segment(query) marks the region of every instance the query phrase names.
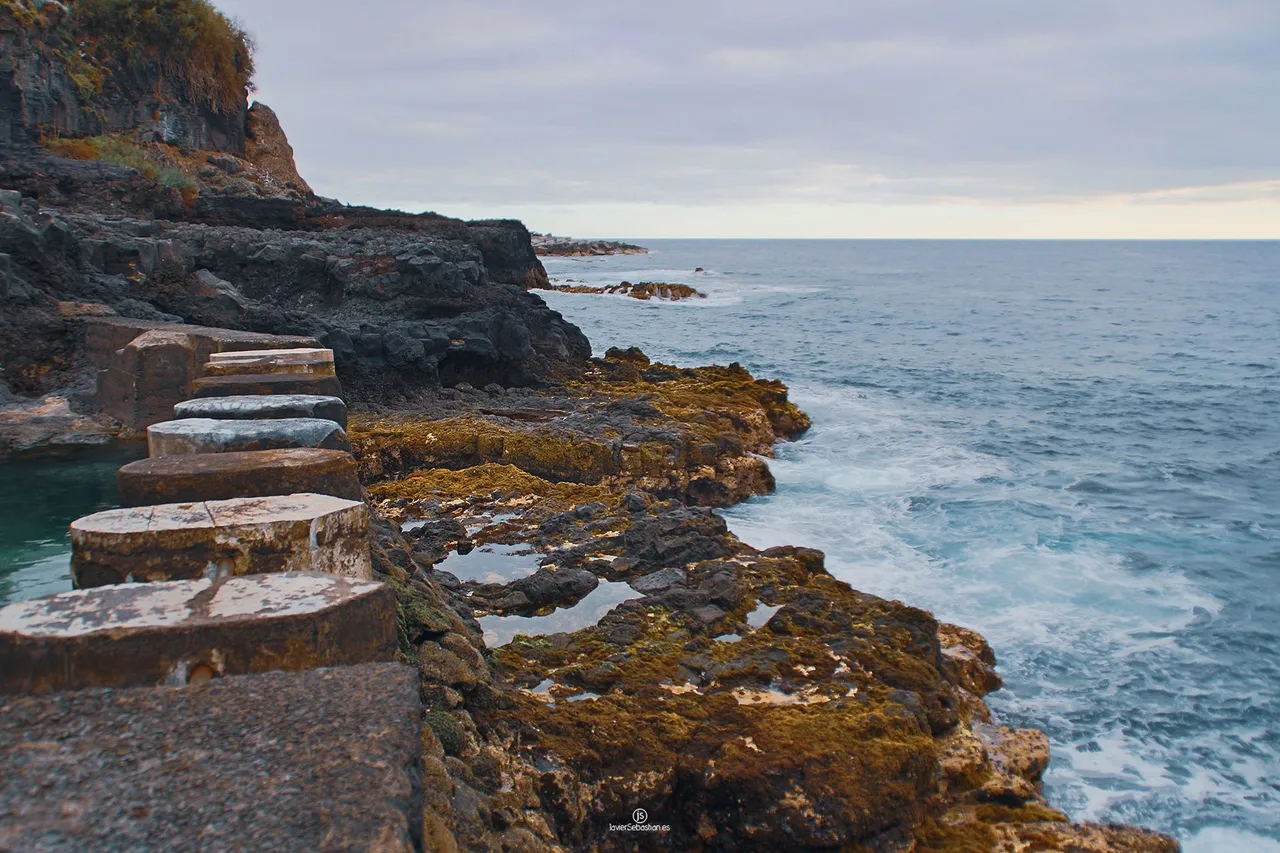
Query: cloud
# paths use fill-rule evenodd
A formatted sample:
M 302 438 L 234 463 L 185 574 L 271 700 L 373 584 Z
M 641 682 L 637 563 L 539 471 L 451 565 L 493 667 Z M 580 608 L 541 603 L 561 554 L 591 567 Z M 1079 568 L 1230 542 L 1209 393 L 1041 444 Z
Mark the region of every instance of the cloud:
M 1273 203 L 1280 162 L 1280 5 L 1271 0 L 1083 0 L 1068 4 L 999 0 L 796 0 L 782 5 L 751 0 L 652 0 L 645 4 L 496 0 L 427 5 L 406 0 L 361 4 L 331 0 L 218 0 L 219 7 L 239 17 L 259 39 L 259 95 L 280 113 L 306 177 L 321 193 L 377 205 L 409 197 L 436 209 L 598 207 L 684 205 L 1018 205 L 1097 204 L 1114 197 L 1158 199 L 1160 204 L 1199 204 L 1216 198 Z

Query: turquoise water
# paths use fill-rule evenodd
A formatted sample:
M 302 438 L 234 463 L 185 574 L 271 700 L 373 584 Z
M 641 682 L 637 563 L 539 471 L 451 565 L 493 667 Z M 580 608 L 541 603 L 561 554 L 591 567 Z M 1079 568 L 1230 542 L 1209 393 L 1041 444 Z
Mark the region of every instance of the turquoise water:
M 551 277 L 601 284 L 643 280 L 686 281 L 710 297 L 676 305 L 551 292 L 546 300 L 585 330 L 599 353 L 611 345 L 638 345 L 655 357 L 688 365 L 737 360 L 760 375 L 784 379 L 816 423 L 810 434 L 778 452 L 778 492 L 725 512 L 735 533 L 759 547 L 793 542 L 823 548 L 832 572 L 863 590 L 913 603 L 985 634 L 995 646 L 1007 687 L 990 701 L 1005 723 L 1045 729 L 1054 744 L 1047 796 L 1078 818 L 1136 823 L 1178 834 L 1190 851 L 1280 851 L 1280 550 L 1280 243 L 1227 243 L 826 241 L 658 241 L 651 256 L 547 260 Z
M 139 442 L 79 452 L 71 456 L 0 462 L 0 604 L 71 590 L 69 524 L 76 518 L 116 506 L 117 494 L 116 472 L 120 466 L 145 456 L 145 447 Z

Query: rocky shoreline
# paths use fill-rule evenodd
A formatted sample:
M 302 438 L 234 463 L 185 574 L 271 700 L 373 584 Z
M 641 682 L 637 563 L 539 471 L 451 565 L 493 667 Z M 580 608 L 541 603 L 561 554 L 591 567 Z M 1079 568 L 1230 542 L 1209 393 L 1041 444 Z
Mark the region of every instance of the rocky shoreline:
M 538 286 L 533 289 L 579 294 L 606 295 L 621 295 L 643 301 L 653 300 L 678 301 L 694 298 L 705 299 L 706 294 L 690 286 L 681 283 L 651 282 L 632 283 L 628 281 L 624 281 L 617 285 L 597 286 L 569 283 L 550 283 Z
M 13 843 L 57 829 L 89 850 L 135 842 L 144 825 L 193 849 L 227 849 L 261 836 L 316 850 L 323 837 L 365 839 L 342 849 L 413 851 L 834 850 L 1167 853 L 1176 841 L 1136 828 L 1074 824 L 1041 795 L 1049 745 L 1043 733 L 1000 727 L 981 698 L 1001 685 L 990 646 L 972 630 L 938 623 L 928 612 L 855 591 L 826 571 L 822 553 L 799 545 L 761 551 L 737 539 L 714 510 L 775 489 L 766 458 L 811 425 L 780 382 L 754 377 L 738 365 L 691 368 L 657 364 L 633 348 L 593 358 L 587 338 L 528 289 L 548 284 L 537 255 L 645 251 L 635 246 L 534 237 L 519 222 L 462 220 L 346 206 L 312 194 L 271 111 L 213 114 L 158 79 L 124 78 L 85 100 L 44 43 L 60 39 L 0 5 L 0 104 L 13 105 L 0 150 L 0 454 L 93 443 L 153 430 L 152 458 L 122 470 L 121 483 L 147 507 L 80 526 L 74 564 L 81 584 L 143 599 L 155 591 L 119 580 L 166 582 L 177 565 L 196 631 L 249 630 L 253 647 L 239 659 L 176 669 L 145 636 L 128 640 L 157 659 L 140 675 L 103 640 L 93 690 L 0 699 L 5 769 L 61 799 L 55 804 L 0 786 L 0 815 L 18 815 Z M 35 143 L 51 129 L 71 138 L 116 139 L 67 149 L 94 152 L 132 145 L 161 171 L 73 157 Z M 239 550 L 227 563 L 240 586 L 227 626 L 210 617 L 211 553 L 231 540 Z M 91 733 L 92 760 L 62 753 L 85 712 L 147 729 L 131 740 Z M 236 727 L 235 707 L 265 694 L 299 719 L 295 728 L 247 711 L 248 735 Z M 264 783 L 270 810 L 252 802 L 261 774 L 246 750 L 316 786 Z M 58 761 L 85 770 L 85 789 L 113 817 L 89 822 Z M 131 564 L 129 550 L 154 524 L 190 534 Z M 32 647 L 12 616 L 0 620 L 0 651 Z M 71 671 L 36 660 L 30 682 L 50 686 Z M 183 791 L 145 806 L 127 799 L 173 784 Z M 335 575 L 294 573 L 323 550 Z M 212 782 L 199 768 L 226 752 L 225 774 Z M 309 584 L 329 591 L 302 607 L 291 595 Z M 182 689 L 149 686 L 166 666 Z M 163 95 L 156 111 L 117 108 Z M 231 819 L 217 815 L 234 797 L 248 798 Z M 154 755 L 182 755 L 167 770 Z
M 532 237 L 532 244 L 536 253 L 540 256 L 565 257 L 581 257 L 635 254 L 648 254 L 648 249 L 640 246 L 620 241 L 598 240 L 586 240 L 534 233 Z
M 378 519 L 375 569 L 402 593 L 404 654 L 419 666 L 440 750 L 426 761 L 439 778 L 466 784 L 481 805 L 474 820 L 464 820 L 446 797 L 428 803 L 429 821 L 466 848 L 496 849 L 493 822 L 534 849 L 754 850 L 770 844 L 786 849 L 951 850 L 1174 851 L 1178 844 L 1165 837 L 1131 828 L 1074 824 L 1043 800 L 1040 779 L 1050 757 L 1043 733 L 999 727 L 981 697 L 1000 685 L 991 649 L 977 633 L 937 622 L 924 611 L 857 592 L 827 573 L 821 552 L 794 546 L 760 551 L 736 539 L 710 507 L 727 505 L 774 488 L 762 455 L 809 426 L 778 383 L 756 380 L 738 367 L 688 370 L 650 363 L 640 352 L 615 350 L 562 393 L 463 389 L 421 412 L 354 417 L 350 436 Z M 484 630 L 497 623 L 570 610 L 610 584 L 628 584 L 627 600 L 576 630 L 524 637 L 492 650 L 483 643 Z M 670 830 L 651 838 L 610 831 L 638 807 Z M 469 569 L 473 548 L 507 555 L 512 577 L 493 559 Z

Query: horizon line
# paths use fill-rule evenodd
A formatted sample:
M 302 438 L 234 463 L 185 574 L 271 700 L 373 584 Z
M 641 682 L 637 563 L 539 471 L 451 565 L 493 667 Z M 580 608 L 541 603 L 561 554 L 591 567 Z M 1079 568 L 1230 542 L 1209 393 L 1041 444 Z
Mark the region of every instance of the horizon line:
M 1077 237 L 1073 236 L 1047 237 L 996 236 L 988 237 L 931 237 L 927 236 L 839 237 L 765 237 L 759 236 L 737 237 L 674 236 L 585 236 L 538 233 L 550 236 L 585 242 L 591 241 L 608 242 L 695 240 L 718 241 L 836 242 L 1028 242 L 1099 242 L 1122 243 L 1178 242 L 1187 243 L 1207 242 L 1228 243 L 1271 243 L 1280 242 L 1280 236 L 1274 237 Z

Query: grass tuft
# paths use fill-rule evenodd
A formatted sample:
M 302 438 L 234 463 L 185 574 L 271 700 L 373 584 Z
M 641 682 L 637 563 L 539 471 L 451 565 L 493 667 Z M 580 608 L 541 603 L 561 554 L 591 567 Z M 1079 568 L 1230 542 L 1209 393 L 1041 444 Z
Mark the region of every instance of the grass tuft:
M 186 194 L 198 192 L 199 185 L 191 173 L 197 167 L 198 161 L 183 157 L 177 149 L 155 142 L 151 147 L 143 146 L 126 135 L 106 135 L 93 137 L 45 139 L 43 146 L 55 155 L 76 160 L 105 162 L 134 169 L 149 179 L 163 185 L 181 190 Z M 180 167 L 185 162 L 187 169 Z

